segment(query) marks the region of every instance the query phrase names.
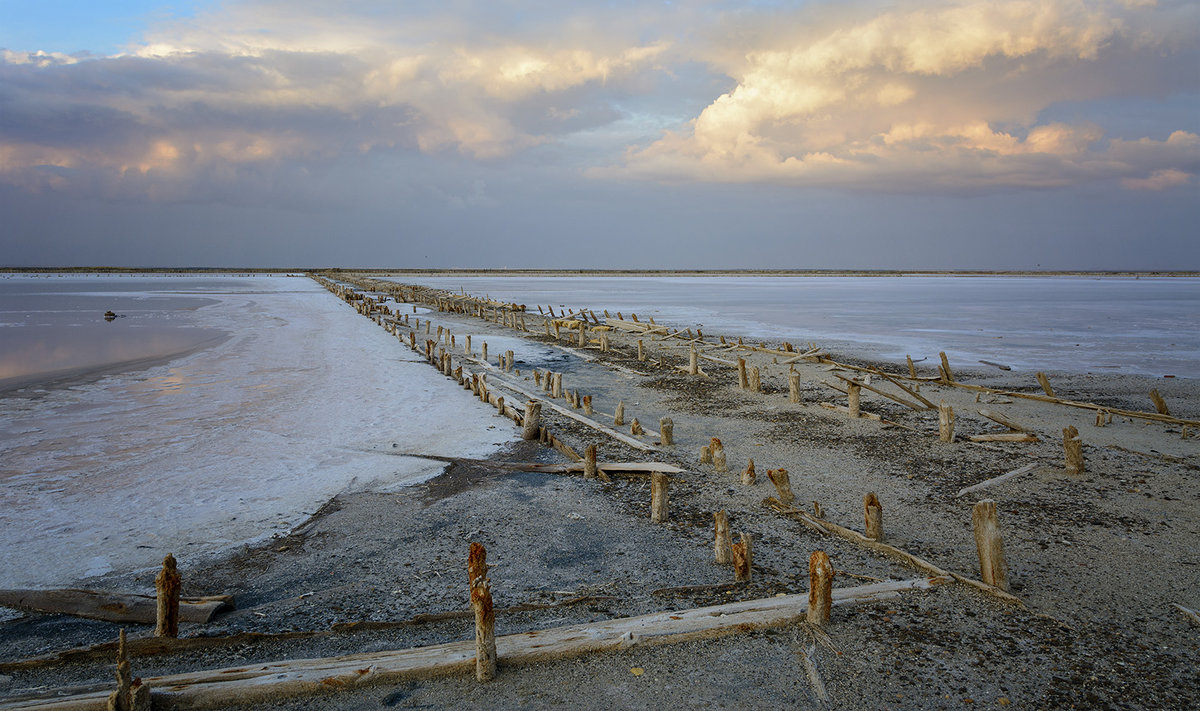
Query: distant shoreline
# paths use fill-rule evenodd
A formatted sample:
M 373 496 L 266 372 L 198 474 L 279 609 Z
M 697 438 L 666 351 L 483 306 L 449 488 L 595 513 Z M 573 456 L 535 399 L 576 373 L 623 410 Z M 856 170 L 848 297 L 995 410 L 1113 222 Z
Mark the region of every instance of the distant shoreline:
M 128 274 L 132 275 L 179 274 L 234 275 L 269 274 L 302 276 L 311 273 L 339 274 L 346 273 L 381 275 L 426 275 L 545 276 L 648 277 L 727 276 L 832 277 L 917 277 L 940 276 L 985 277 L 1005 276 L 1036 277 L 1074 276 L 1087 277 L 1170 277 L 1200 278 L 1200 271 L 1076 270 L 897 270 L 875 269 L 713 269 L 508 269 L 486 268 L 354 268 L 332 267 L 302 268 L 277 268 L 267 267 L 234 269 L 221 267 L 151 268 L 117 267 L 2 267 L 0 274 Z

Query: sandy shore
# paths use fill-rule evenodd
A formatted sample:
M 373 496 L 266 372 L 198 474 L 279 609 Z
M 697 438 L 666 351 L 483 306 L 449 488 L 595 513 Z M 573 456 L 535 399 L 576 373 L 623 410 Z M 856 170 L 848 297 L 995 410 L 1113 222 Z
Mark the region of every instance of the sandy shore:
M 846 417 L 819 404 L 846 400 L 822 382 L 840 383 L 826 363 L 799 361 L 803 403 L 789 403 L 784 358 L 766 353 L 707 351 L 723 361 L 743 357 L 763 371 L 764 393 L 740 390 L 733 367 L 702 360 L 707 377 L 686 375 L 687 346 L 643 337 L 651 360 L 637 362 L 635 338 L 613 331 L 609 353 L 546 339 L 539 318 L 529 314 L 529 345 L 516 347 L 520 386 L 535 391 L 531 369 L 561 371 L 565 388 L 591 395 L 600 421 L 624 401 L 626 416 L 655 429 L 661 416 L 673 417 L 676 443 L 647 455 L 553 412 L 545 415 L 547 428 L 577 451 L 598 443 L 601 461 L 658 460 L 687 470 L 673 476 L 668 523 L 649 522 L 649 482 L 638 475 L 603 484 L 573 476 L 506 471 L 496 466 L 457 464 L 435 480 L 394 493 L 339 496 L 290 534 L 206 568 L 185 568 L 185 594 L 233 593 L 238 607 L 205 626 L 184 627 L 184 637 L 271 634 L 132 659 L 136 676 L 411 647 L 472 638 L 471 620 L 454 615 L 417 618 L 467 608 L 465 561 L 468 542 L 481 541 L 489 549 L 499 635 L 807 590 L 809 553 L 819 549 L 831 555 L 838 587 L 919 577 L 922 573 L 843 539 L 823 535 L 762 505 L 775 492 L 765 470 L 787 467 L 800 507 L 819 502 L 827 520 L 861 531 L 863 494 L 874 491 L 882 502 L 887 542 L 957 574 L 980 576 L 969 516 L 976 499 L 998 501 L 1015 605 L 957 583 L 836 611 L 822 634 L 803 624 L 669 646 L 645 647 L 502 669 L 486 686 L 467 676 L 425 678 L 310 697 L 247 702 L 246 708 L 627 708 L 723 706 L 733 708 L 958 708 L 1000 705 L 1027 708 L 1190 708 L 1200 700 L 1200 628 L 1173 605 L 1200 608 L 1199 453 L 1195 428 L 1121 417 L 1099 428 L 1091 410 L 923 383 L 920 395 L 956 408 L 958 442 L 939 442 L 936 411 L 917 411 L 864 391 L 862 408 L 896 424 Z M 59 616 L 31 614 L 0 625 L 0 699 L 67 686 L 111 685 L 111 652 L 28 667 L 14 661 L 114 639 L 117 625 Z M 1192 380 L 1048 374 L 1058 396 L 1117 409 L 1152 411 L 1146 392 L 1157 387 L 1177 418 L 1200 419 L 1200 384 Z M 728 510 L 733 531 L 753 534 L 755 565 L 750 583 L 687 592 L 668 588 L 731 583 L 732 570 L 712 563 L 712 512 Z M 516 331 L 463 314 L 433 313 L 433 322 L 456 333 L 455 363 L 482 370 L 463 356 L 461 338 L 508 343 Z M 982 408 L 997 411 L 1033 430 L 1039 442 L 973 444 L 964 437 L 1005 429 L 976 414 Z M 954 371 L 961 382 L 1039 394 L 1037 382 L 989 368 Z M 1080 430 L 1088 469 L 1080 476 L 1064 471 L 1060 430 L 1070 424 Z M 529 441 L 512 447 L 496 460 L 559 462 L 562 454 Z M 699 462 L 699 449 L 716 435 L 725 442 L 729 473 Z M 1032 463 L 1031 472 L 962 498 L 958 490 Z M 116 575 L 102 581 L 107 589 L 146 590 L 151 579 Z M 752 457 L 759 483 L 743 486 L 738 475 Z M 806 653 L 824 682 L 824 699 L 805 668 Z M 856 365 L 853 353 L 836 353 L 834 359 Z M 362 620 L 397 624 L 344 626 Z M 403 455 L 380 445 L 380 456 Z

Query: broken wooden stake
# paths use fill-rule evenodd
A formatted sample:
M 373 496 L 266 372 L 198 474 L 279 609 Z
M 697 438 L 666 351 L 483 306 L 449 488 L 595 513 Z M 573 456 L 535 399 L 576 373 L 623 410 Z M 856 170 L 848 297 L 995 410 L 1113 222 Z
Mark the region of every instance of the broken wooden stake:
M 810 555 L 809 565 L 810 583 L 807 617 L 808 623 L 815 625 L 822 625 L 829 621 L 832 604 L 832 583 L 834 572 L 828 555 L 823 551 L 817 550 Z
M 851 418 L 856 418 L 860 417 L 860 410 L 861 388 L 860 384 L 851 381 L 847 383 L 848 405 L 849 414 Z
M 582 397 L 582 406 L 585 414 L 589 415 L 593 414 L 592 401 L 592 396 L 588 395 Z
M 954 426 L 955 422 L 953 408 L 947 405 L 942 401 L 939 405 L 938 409 L 939 415 L 939 437 L 941 442 L 953 442 L 954 438 Z
M 741 481 L 743 485 L 754 485 L 756 482 L 756 474 L 754 462 L 752 458 L 750 458 L 747 466 L 743 471 L 741 475 Z
M 745 359 L 738 357 L 737 365 L 739 384 L 739 388 L 744 389 L 749 389 L 749 383 Z
M 727 465 L 726 456 L 723 444 L 719 438 L 713 437 L 710 441 L 710 452 L 714 466 L 717 472 L 727 472 Z
M 950 383 L 956 382 L 953 375 L 948 362 L 948 359 L 945 352 L 939 352 L 941 362 L 942 378 L 945 382 Z
M 523 426 L 522 439 L 527 440 L 537 439 L 539 436 L 541 403 L 530 399 L 525 406 L 525 411 L 522 422 Z
M 776 488 L 779 495 L 780 502 L 786 505 L 794 501 L 795 497 L 790 486 L 790 480 L 788 470 L 782 468 L 780 469 L 768 470 L 767 475 Z
M 617 404 L 614 416 L 614 426 L 620 426 L 624 425 L 624 405 L 623 400 Z
M 758 366 L 752 366 L 749 370 L 749 389 L 753 392 L 762 392 L 761 372 Z
M 749 533 L 742 532 L 739 537 L 739 543 L 731 545 L 731 549 L 735 575 L 735 580 L 739 582 L 747 582 L 751 580 L 752 568 L 752 539 Z
M 1077 428 L 1073 426 L 1069 426 L 1063 429 L 1063 445 L 1065 460 L 1065 469 L 1070 474 L 1082 474 L 1085 469 L 1084 459 L 1082 449 L 1082 443 Z
M 140 678 L 133 678 L 127 650 L 126 630 L 122 628 L 119 633 L 116 671 L 117 689 L 110 694 L 107 700 L 106 711 L 151 711 L 151 691 L 149 686 L 142 683 Z
M 469 549 L 468 565 L 470 600 L 475 619 L 476 643 L 476 679 L 482 683 L 496 678 L 497 653 L 494 632 L 495 619 L 486 559 L 486 550 L 483 545 L 477 542 L 471 542 Z
M 689 364 L 688 373 L 694 376 L 699 374 L 698 353 L 694 344 L 692 344 L 690 349 L 689 358 Z
M 1034 374 L 1046 395 L 1052 398 L 1056 398 L 1055 392 L 1052 388 L 1048 379 L 1044 372 L 1038 372 Z
M 639 339 L 637 342 L 637 360 L 640 362 L 644 362 L 646 359 L 644 349 L 643 340 Z
M 639 420 L 635 417 L 632 421 L 631 426 L 631 435 L 645 435 L 645 430 L 640 424 Z
M 917 380 L 917 376 L 914 363 L 910 355 L 906 354 L 906 359 L 909 372 L 911 380 Z
M 713 461 L 711 447 L 710 445 L 702 445 L 700 452 L 700 464 L 711 464 Z
M 1149 396 L 1153 403 L 1157 412 L 1162 415 L 1170 416 L 1169 410 L 1165 401 L 1159 393 L 1157 389 L 1152 389 L 1149 394 Z
M 714 513 L 714 534 L 715 540 L 714 547 L 715 563 L 720 564 L 729 564 L 733 562 L 732 543 L 727 514 L 724 509 Z
M 789 401 L 792 403 L 801 403 L 800 388 L 800 377 L 799 373 L 793 372 L 788 373 L 789 395 Z
M 994 500 L 986 499 L 976 503 L 972 510 L 972 522 L 979 559 L 982 582 L 992 585 L 1004 591 L 1008 591 L 1007 570 L 1003 547 L 1003 542 L 998 523 L 996 504 Z
M 657 523 L 662 523 L 666 521 L 668 517 L 668 478 L 667 474 L 660 472 L 651 472 L 651 479 L 652 498 L 651 505 L 651 521 Z
M 877 496 L 874 492 L 869 492 L 864 498 L 865 534 L 867 538 L 877 541 L 882 542 L 884 538 L 882 519 L 882 509 L 881 504 Z
M 673 419 L 666 417 L 660 418 L 659 426 L 660 432 L 660 444 L 666 446 L 674 445 L 673 434 Z
M 156 593 L 157 597 L 155 637 L 178 637 L 180 596 L 181 592 L 181 577 L 177 570 L 177 563 L 173 555 L 169 553 L 164 557 L 161 569 L 155 580 Z

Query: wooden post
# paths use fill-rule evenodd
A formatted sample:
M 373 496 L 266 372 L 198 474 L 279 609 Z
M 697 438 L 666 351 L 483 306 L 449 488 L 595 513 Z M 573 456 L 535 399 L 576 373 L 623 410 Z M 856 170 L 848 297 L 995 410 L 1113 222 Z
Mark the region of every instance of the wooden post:
M 832 604 L 832 583 L 834 572 L 828 555 L 823 551 L 818 550 L 811 554 L 809 564 L 810 584 L 807 620 L 811 625 L 822 625 L 829 622 Z
M 150 687 L 142 682 L 140 678 L 135 680 L 132 675 L 130 662 L 128 656 L 126 633 L 123 627 L 119 633 L 116 671 L 117 689 L 109 695 L 106 707 L 108 711 L 151 711 L 151 698 Z
M 851 418 L 860 418 L 860 406 L 861 386 L 853 382 L 847 383 L 848 399 L 848 404 L 849 414 Z
M 865 536 L 878 542 L 882 542 L 884 538 L 882 519 L 882 509 L 881 504 L 877 496 L 874 492 L 869 492 L 864 498 Z
M 602 352 L 608 352 L 610 348 L 609 345 L 609 339 L 608 332 L 602 330 L 599 337 L 600 343 L 600 348 Z
M 981 580 L 1004 591 L 1008 591 L 1007 568 L 1003 546 L 1003 540 L 999 528 L 995 501 L 989 499 L 979 501 L 972 508 L 972 523 L 980 564 Z
M 527 440 L 538 439 L 539 435 L 540 421 L 541 403 L 536 401 L 531 400 L 526 403 L 525 412 L 523 419 L 523 426 L 522 439 Z
M 481 360 L 487 363 L 488 357 L 488 347 L 486 342 L 481 343 Z
M 1035 376 L 1047 396 L 1052 397 L 1057 397 L 1054 392 L 1047 377 L 1044 372 L 1037 372 Z
M 668 474 L 661 472 L 651 472 L 651 479 L 652 496 L 651 507 L 651 521 L 657 523 L 662 523 L 666 521 L 668 517 Z
M 593 414 L 592 401 L 592 396 L 588 395 L 582 397 L 582 401 L 584 412 L 587 416 Z
M 589 444 L 586 448 L 585 452 L 584 467 L 584 479 L 593 479 L 597 477 L 597 445 L 593 444 Z
M 624 426 L 624 407 L 623 400 L 618 402 L 614 417 L 614 426 Z
M 162 561 L 162 568 L 155 580 L 157 603 L 157 608 L 155 636 L 174 638 L 178 637 L 179 613 L 179 605 L 181 590 L 181 577 L 177 570 L 177 562 L 172 554 L 167 554 Z
M 1152 389 L 1149 394 L 1149 396 L 1155 406 L 1157 412 L 1160 414 L 1169 416 L 1170 414 L 1169 410 L 1165 401 L 1159 393 L 1157 389 Z
M 673 419 L 666 417 L 662 417 L 659 422 L 660 436 L 660 444 L 664 446 L 669 446 L 674 445 L 673 434 Z
M 1063 429 L 1063 446 L 1065 458 L 1065 465 L 1066 471 L 1070 474 L 1082 474 L 1085 469 L 1082 447 L 1082 441 L 1079 437 L 1078 430 L 1073 425 Z
M 587 346 L 586 331 L 586 326 L 584 322 L 580 320 L 578 331 L 579 329 L 578 340 L 577 346 L 581 348 Z
M 497 654 L 494 633 L 494 612 L 486 561 L 486 549 L 479 542 L 472 542 L 469 548 L 468 567 L 470 599 L 475 619 L 476 643 L 476 677 L 478 681 L 485 682 L 494 679 L 496 675 Z
M 910 355 L 906 354 L 906 359 L 910 376 L 911 379 L 916 380 L 917 376 L 914 363 Z
M 938 352 L 941 360 L 942 376 L 943 380 L 949 383 L 955 382 L 954 378 L 947 359 L 945 352 Z
M 554 373 L 553 380 L 553 397 L 560 398 L 563 396 L 562 381 L 562 373 Z
M 731 546 L 735 576 L 735 580 L 739 582 L 747 582 L 751 580 L 752 560 L 751 535 L 742 531 L 739 537 L 739 543 Z
M 714 513 L 714 528 L 715 542 L 714 547 L 716 564 L 729 564 L 733 562 L 732 541 L 729 529 L 728 517 L 725 509 Z
M 644 429 L 640 424 L 639 420 L 635 417 L 631 424 L 631 435 L 644 435 L 645 433 Z
M 694 376 L 699 374 L 698 353 L 694 344 L 692 343 L 689 354 L 689 374 Z
M 700 464 L 711 464 L 713 461 L 711 449 L 710 445 L 702 445 L 700 453 Z
M 754 392 L 761 392 L 761 373 L 759 367 L 753 365 L 749 370 L 749 389 Z
M 749 384 L 746 367 L 746 363 L 744 358 L 738 357 L 737 367 L 739 382 L 739 388 L 744 389 L 749 389 Z
M 714 466 L 717 472 L 727 472 L 727 463 L 726 456 L 723 444 L 719 438 L 713 437 L 710 441 L 710 448 Z
M 792 403 L 801 403 L 800 386 L 800 375 L 796 372 L 789 372 L 788 376 L 789 392 L 789 401 Z
M 508 372 L 512 372 L 514 366 L 515 356 L 514 351 L 508 350 L 506 353 L 506 366 L 505 370 Z
M 497 396 L 496 401 L 496 406 L 498 411 L 501 416 L 505 416 L 505 398 L 502 396 Z
M 471 335 L 467 334 L 465 338 L 464 350 L 467 355 L 472 355 L 471 340 Z
M 743 485 L 754 485 L 756 482 L 756 472 L 754 462 L 752 458 L 750 458 L 747 466 L 743 471 L 741 475 L 741 481 Z
M 790 480 L 788 472 L 785 468 L 773 470 L 768 470 L 767 474 L 769 479 L 775 486 L 779 495 L 780 502 L 786 505 L 793 502 L 795 498 L 790 486 Z
M 939 414 L 939 433 L 940 441 L 945 442 L 953 442 L 954 438 L 954 427 L 955 421 L 953 407 L 946 405 L 944 401 L 941 401 L 938 408 Z

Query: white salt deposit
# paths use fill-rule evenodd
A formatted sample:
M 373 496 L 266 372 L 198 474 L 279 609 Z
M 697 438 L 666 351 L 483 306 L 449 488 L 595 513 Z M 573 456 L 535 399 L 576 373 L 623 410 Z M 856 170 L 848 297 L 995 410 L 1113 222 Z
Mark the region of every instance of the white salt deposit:
M 184 565 L 290 529 L 338 492 L 389 489 L 424 480 L 444 470 L 441 463 L 386 454 L 399 451 L 482 458 L 516 437 L 515 427 L 436 372 L 386 332 L 304 277 L 217 278 L 203 296 L 220 300 L 193 313 L 195 325 L 228 331 L 228 341 L 166 364 L 28 398 L 0 399 L 0 501 L 1 588 L 85 584 L 88 576 L 154 567 L 170 551 Z

